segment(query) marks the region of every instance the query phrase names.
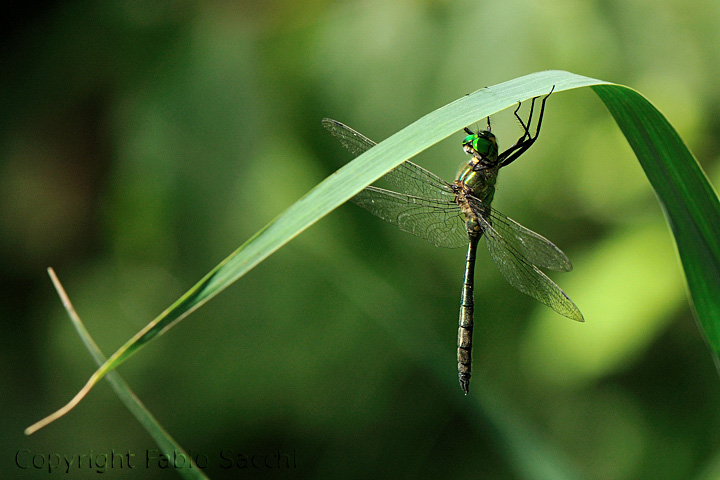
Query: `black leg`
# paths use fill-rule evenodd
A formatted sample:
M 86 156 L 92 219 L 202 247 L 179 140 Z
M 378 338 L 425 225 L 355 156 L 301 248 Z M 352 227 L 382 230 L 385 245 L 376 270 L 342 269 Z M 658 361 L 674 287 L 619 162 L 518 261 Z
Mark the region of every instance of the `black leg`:
M 532 98 L 527 124 L 521 119 L 518 113 L 521 104 L 515 109 L 514 114 L 522 126 L 524 131 L 523 134 L 516 143 L 502 153 L 498 158 L 501 163 L 501 167 L 508 165 L 529 149 L 538 137 L 542 122 L 545 105 L 547 99 L 554 90 L 554 85 L 551 90 L 542 100 L 535 135 L 532 136 L 529 129 L 532 121 L 535 100 L 539 97 Z
M 533 113 L 534 105 L 536 98 L 532 98 L 531 101 L 531 105 L 528 120 L 528 124 L 526 125 L 518 114 L 518 112 L 521 106 L 521 102 L 518 102 L 518 105 L 514 111 L 514 115 L 519 122 L 523 128 L 524 132 L 520 139 L 513 144 L 513 146 L 520 144 L 524 141 L 526 137 L 530 137 L 529 130 L 529 125 L 531 124 Z

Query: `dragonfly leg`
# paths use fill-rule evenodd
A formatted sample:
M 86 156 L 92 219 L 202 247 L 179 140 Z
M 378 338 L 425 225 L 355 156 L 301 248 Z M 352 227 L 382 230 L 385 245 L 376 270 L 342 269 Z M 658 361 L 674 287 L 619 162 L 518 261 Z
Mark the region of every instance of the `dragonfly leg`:
M 535 100 L 540 97 L 534 97 L 531 101 L 531 105 L 527 123 L 523 122 L 518 113 L 521 104 L 520 102 L 514 112 L 515 117 L 520 121 L 524 131 L 522 135 L 515 144 L 500 154 L 498 158 L 502 167 L 506 166 L 515 160 L 525 152 L 538 138 L 542 122 L 546 100 L 551 95 L 555 87 L 554 85 L 550 92 L 542 98 L 537 126 L 534 136 L 530 134 L 530 127 L 533 115 Z

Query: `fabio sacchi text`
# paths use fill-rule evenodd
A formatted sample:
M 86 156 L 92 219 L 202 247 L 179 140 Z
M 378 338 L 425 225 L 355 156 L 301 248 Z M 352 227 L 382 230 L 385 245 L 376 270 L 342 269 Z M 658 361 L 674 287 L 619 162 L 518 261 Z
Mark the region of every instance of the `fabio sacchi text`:
M 138 452 L 112 449 L 103 451 L 88 450 L 82 453 L 58 453 L 38 452 L 27 449 L 19 449 L 15 456 L 15 464 L 18 469 L 27 470 L 44 470 L 50 473 L 57 472 L 68 473 L 79 470 L 90 470 L 100 473 L 110 470 L 137 469 L 202 469 L 212 466 L 228 469 L 259 470 L 272 469 L 297 469 L 297 459 L 295 450 L 266 452 L 244 452 L 225 448 L 214 454 L 193 453 L 192 451 L 185 452 L 178 450 L 165 453 L 153 448 Z

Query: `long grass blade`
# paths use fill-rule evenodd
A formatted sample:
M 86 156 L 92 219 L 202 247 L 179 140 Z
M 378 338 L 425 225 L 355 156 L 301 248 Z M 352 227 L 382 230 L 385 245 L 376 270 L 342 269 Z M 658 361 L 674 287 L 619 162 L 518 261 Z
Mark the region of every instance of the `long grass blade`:
M 164 454 L 171 458 L 176 458 L 181 455 L 188 460 L 187 468 L 177 468 L 176 472 L 188 480 L 209 479 L 198 467 L 193 460 L 172 437 L 158 422 L 120 376 L 117 372 L 109 372 L 106 378 L 121 400 L 153 438 Z M 65 290 L 53 269 L 48 267 L 48 273 L 65 309 L 81 339 L 96 363 L 100 366 L 107 360 L 85 327 L 75 310 Z

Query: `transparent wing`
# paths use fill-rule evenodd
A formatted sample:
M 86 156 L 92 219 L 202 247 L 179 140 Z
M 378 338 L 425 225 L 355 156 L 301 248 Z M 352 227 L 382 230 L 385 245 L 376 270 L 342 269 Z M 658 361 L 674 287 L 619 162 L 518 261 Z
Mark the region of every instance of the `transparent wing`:
M 353 202 L 369 211 L 380 218 L 395 225 L 402 230 L 422 238 L 439 247 L 455 248 L 467 245 L 468 239 L 464 217 L 455 203 L 413 196 L 370 186 L 352 198 Z
M 460 210 L 455 202 L 456 196 L 453 186 L 431 172 L 410 161 L 406 161 L 383 176 L 382 180 L 395 187 L 403 193 L 413 196 L 429 198 L 436 200 L 442 203 L 452 203 L 459 212 Z
M 354 156 L 358 156 L 376 145 L 376 143 L 353 129 L 337 121 L 328 118 L 324 118 L 321 123 L 331 134 L 341 142 L 343 146 L 349 150 Z
M 403 193 L 413 196 L 430 198 L 442 201 L 454 201 L 455 195 L 452 185 L 431 172 L 409 161 L 406 161 L 383 176 L 382 180 L 395 187 Z M 358 156 L 373 147 L 376 143 L 348 126 L 334 120 L 326 118 L 322 120 L 323 126 L 347 148 L 353 155 Z
M 509 222 L 505 224 L 498 230 L 484 218 L 480 216 L 479 220 L 484 231 L 485 243 L 493 261 L 506 280 L 518 290 L 536 299 L 566 317 L 578 321 L 584 321 L 582 314 L 569 297 L 551 280 L 524 256 L 518 245 L 522 245 L 517 238 L 507 234 Z M 537 251 L 533 250 L 530 257 L 537 256 Z M 530 231 L 523 228 L 523 234 Z M 505 231 L 505 237 L 501 231 Z M 517 233 L 516 229 L 511 231 Z M 537 243 L 536 237 L 533 241 Z
M 464 216 L 455 201 L 456 196 L 451 185 L 432 173 L 411 162 L 406 161 L 381 178 L 400 192 L 396 192 L 372 186 L 366 188 L 350 199 L 352 202 L 366 209 L 378 217 L 395 225 L 402 230 L 424 239 L 437 246 L 452 248 L 464 246 L 468 242 Z M 334 120 L 324 119 L 321 123 L 352 153 L 357 156 L 376 145 L 373 141 L 347 126 Z
M 506 245 L 512 247 L 512 251 L 518 252 L 522 256 L 531 264 L 553 270 L 566 272 L 572 270 L 572 264 L 566 255 L 548 239 L 512 220 L 495 209 L 491 209 L 489 220 L 493 227 L 502 237 Z

